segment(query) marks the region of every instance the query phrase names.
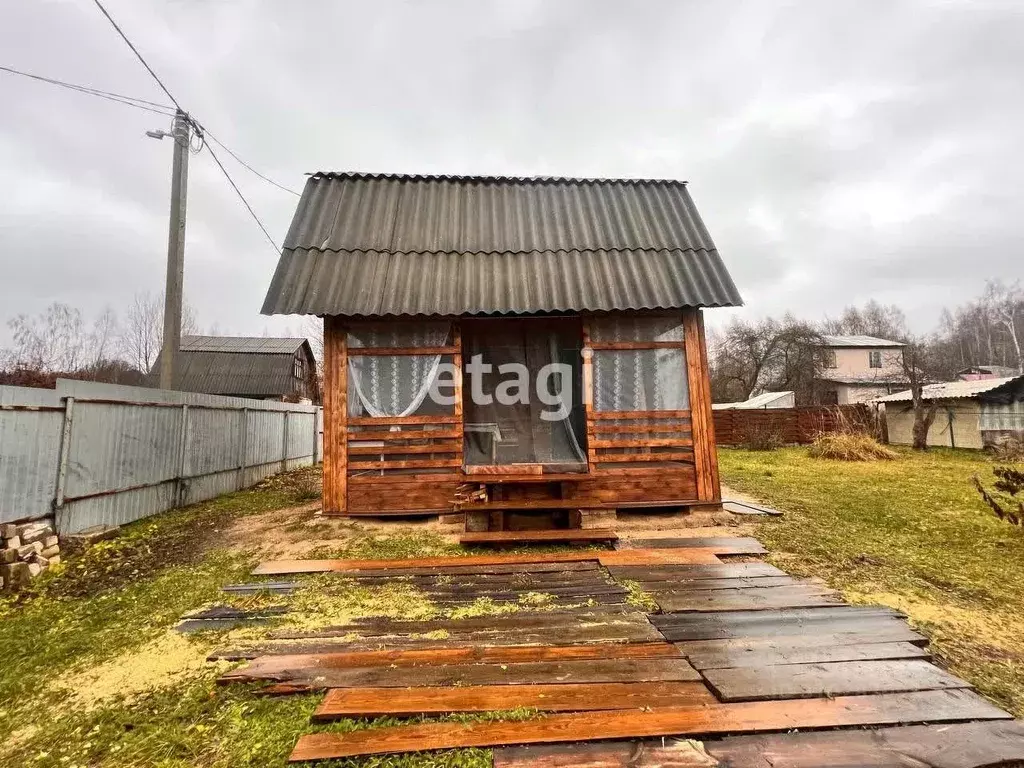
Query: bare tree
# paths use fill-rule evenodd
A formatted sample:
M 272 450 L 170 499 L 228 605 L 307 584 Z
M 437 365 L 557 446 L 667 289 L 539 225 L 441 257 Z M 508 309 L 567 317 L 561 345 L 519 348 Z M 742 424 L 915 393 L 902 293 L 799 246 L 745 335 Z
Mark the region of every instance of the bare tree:
M 14 345 L 4 353 L 8 367 L 44 372 L 66 371 L 70 372 L 79 370 L 85 361 L 91 344 L 85 329 L 81 311 L 66 304 L 54 302 L 43 312 L 36 316 L 18 315 L 7 322 L 14 339 Z
M 905 337 L 908 333 L 906 317 L 902 310 L 895 305 L 883 305 L 871 299 L 863 307 L 847 306 L 838 319 L 826 319 L 822 324 L 822 333 L 833 335 L 864 335 L 889 340 L 897 340 Z
M 735 320 L 713 341 L 711 374 L 713 397 L 718 402 L 744 400 L 763 391 L 793 390 L 798 400 L 805 402 L 813 399 L 814 382 L 820 371 L 822 362 L 820 351 L 824 339 L 811 325 L 786 314 L 782 319 L 768 318 L 754 322 Z
M 925 340 L 909 338 L 904 339 L 905 345 L 900 359 L 904 375 L 909 383 L 914 419 L 912 427 L 912 446 L 914 450 L 926 451 L 928 447 L 928 433 L 934 421 L 939 405 L 938 398 L 924 399 L 924 388 L 930 381 L 936 380 L 928 375 L 928 371 L 935 366 L 934 353 Z
M 120 350 L 127 362 L 140 371 L 147 372 L 151 369 L 162 347 L 163 339 L 163 320 L 164 300 L 163 293 L 155 295 L 148 293 L 135 294 L 125 317 L 125 321 L 120 333 Z M 182 335 L 193 335 L 198 333 L 198 325 L 194 311 L 187 302 L 183 305 L 182 318 Z
M 1016 359 L 1017 372 L 1024 373 L 1024 356 L 1021 349 L 1021 334 L 1017 326 L 1024 321 L 1024 293 L 1019 280 L 1008 286 L 998 279 L 987 283 L 985 293 L 985 299 L 993 321 L 1004 329 L 1011 342 Z

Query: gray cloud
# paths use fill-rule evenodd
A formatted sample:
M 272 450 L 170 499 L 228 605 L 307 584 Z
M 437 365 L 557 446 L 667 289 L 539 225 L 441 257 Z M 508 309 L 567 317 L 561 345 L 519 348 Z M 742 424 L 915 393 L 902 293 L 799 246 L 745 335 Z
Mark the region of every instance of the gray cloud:
M 1017 147 L 1024 132 L 1024 9 L 1016 2 L 649 2 L 638 4 L 593 1 L 300 3 L 108 0 L 110 10 L 187 108 L 250 163 L 296 190 L 305 172 L 320 169 L 685 178 L 754 316 L 788 310 L 813 318 L 871 298 L 900 303 L 920 330 L 934 322 L 940 308 L 971 296 L 988 277 L 1022 278 L 1024 156 Z M 159 291 L 164 269 L 170 146 L 144 138 L 143 131 L 166 123 L 158 116 L 0 74 L 0 169 L 4 191 L 0 214 L 0 305 L 5 316 L 39 310 L 52 300 L 68 301 L 89 313 L 127 304 L 136 291 Z M 277 258 L 209 159 L 192 157 L 185 289 L 203 324 L 239 333 L 298 327 L 297 318 L 265 318 L 257 314 Z M 166 100 L 90 1 L 9 3 L 0 30 L 3 64 L 158 101 Z M 223 158 L 277 241 L 286 230 L 296 201 Z

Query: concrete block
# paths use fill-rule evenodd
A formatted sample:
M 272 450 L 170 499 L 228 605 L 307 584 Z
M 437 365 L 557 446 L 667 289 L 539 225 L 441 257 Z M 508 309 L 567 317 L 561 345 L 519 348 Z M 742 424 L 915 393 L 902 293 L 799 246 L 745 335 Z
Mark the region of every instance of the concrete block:
M 42 556 L 49 559 L 59 554 L 61 549 L 57 546 L 45 547 L 39 554 Z
M 18 560 L 18 554 L 16 549 L 4 549 L 0 551 L 0 564 L 5 564 L 15 562 Z
M 4 545 L 5 547 L 11 549 L 17 549 L 21 547 L 23 543 L 19 536 L 16 536 L 5 538 Z
M 57 536 L 51 535 L 43 539 L 43 544 L 44 548 L 48 548 L 56 546 L 59 546 L 59 540 Z
M 490 518 L 488 511 L 469 511 L 465 513 L 465 532 L 485 532 L 489 530 Z
M 119 532 L 119 527 L 96 526 L 74 534 L 62 537 L 61 541 L 63 553 L 70 554 L 79 552 L 98 542 L 115 538 Z
M 12 538 L 17 536 L 17 526 L 13 524 L 0 524 L 0 538 L 5 539 Z
M 51 526 L 46 524 L 31 524 L 27 526 L 22 526 L 19 535 L 23 544 L 29 544 L 37 541 L 41 541 L 48 537 L 53 535 L 53 530 Z
M 33 578 L 39 575 L 43 571 L 43 566 L 38 563 L 33 562 L 27 564 L 29 572 L 30 578 Z
M 41 552 L 43 548 L 42 543 L 38 541 L 24 545 L 17 550 L 19 559 L 25 560 L 34 554 Z
M 617 518 L 615 509 L 579 509 L 580 529 L 615 528 Z

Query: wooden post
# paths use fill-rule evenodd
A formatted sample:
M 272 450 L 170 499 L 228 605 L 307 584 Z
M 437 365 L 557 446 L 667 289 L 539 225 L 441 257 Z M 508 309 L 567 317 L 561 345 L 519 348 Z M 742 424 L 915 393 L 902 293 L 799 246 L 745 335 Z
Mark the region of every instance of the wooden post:
M 329 316 L 324 318 L 324 434 L 323 507 L 325 513 L 344 513 L 347 509 L 347 339 L 345 327 L 339 318 Z
M 452 344 L 459 350 L 452 355 L 455 403 L 454 404 L 454 414 L 458 420 L 457 424 L 460 435 L 463 435 L 464 410 L 463 403 L 463 367 L 462 344 L 461 326 L 458 320 L 454 320 L 452 327 Z M 463 447 L 460 447 L 458 455 L 464 465 Z
M 697 490 L 698 500 L 706 502 L 720 502 L 721 495 L 710 388 L 709 370 L 702 314 L 699 309 L 689 309 L 684 312 L 684 332 L 686 344 L 686 358 Z

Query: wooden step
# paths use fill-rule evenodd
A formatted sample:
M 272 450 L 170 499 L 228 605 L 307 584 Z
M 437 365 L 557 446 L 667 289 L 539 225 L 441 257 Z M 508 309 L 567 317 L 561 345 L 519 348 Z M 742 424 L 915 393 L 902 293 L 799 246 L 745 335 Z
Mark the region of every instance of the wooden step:
M 460 538 L 460 544 L 469 545 L 506 546 L 535 543 L 569 543 L 606 542 L 615 541 L 618 537 L 614 531 L 607 529 L 560 529 L 550 530 L 500 531 L 465 533 Z
M 531 499 L 497 500 L 459 504 L 456 505 L 458 511 L 467 512 L 496 511 L 526 510 L 571 509 L 604 509 L 609 507 L 599 502 L 589 502 L 584 499 Z

